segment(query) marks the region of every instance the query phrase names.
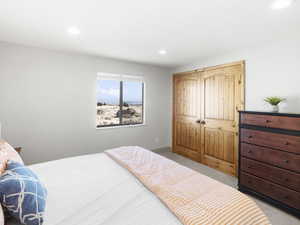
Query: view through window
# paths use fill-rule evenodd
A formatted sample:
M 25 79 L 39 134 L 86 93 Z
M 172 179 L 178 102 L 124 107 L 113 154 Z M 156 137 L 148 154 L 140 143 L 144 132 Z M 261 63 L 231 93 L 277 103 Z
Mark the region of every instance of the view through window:
M 144 84 L 143 80 L 139 77 L 130 76 L 118 75 L 99 74 L 97 81 L 97 127 L 102 127 L 117 126 L 128 125 L 143 124 L 144 106 Z

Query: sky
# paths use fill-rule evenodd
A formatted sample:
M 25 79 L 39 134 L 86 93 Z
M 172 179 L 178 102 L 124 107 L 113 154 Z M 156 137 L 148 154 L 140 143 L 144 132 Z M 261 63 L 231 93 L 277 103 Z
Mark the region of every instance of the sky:
M 104 102 L 110 104 L 119 104 L 120 86 L 120 81 L 114 80 L 97 80 L 97 102 Z M 135 104 L 140 103 L 142 103 L 143 94 L 142 91 L 143 83 L 141 82 L 129 81 L 123 81 L 123 102 L 131 103 Z

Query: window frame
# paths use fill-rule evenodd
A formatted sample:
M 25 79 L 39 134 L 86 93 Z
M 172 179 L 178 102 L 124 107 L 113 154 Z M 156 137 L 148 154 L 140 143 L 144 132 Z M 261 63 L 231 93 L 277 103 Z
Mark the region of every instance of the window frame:
M 102 129 L 132 127 L 146 126 L 145 115 L 145 94 L 146 90 L 145 86 L 146 86 L 145 82 L 142 76 L 122 75 L 113 74 L 105 73 L 98 73 L 97 76 L 97 80 L 118 80 L 120 85 L 119 104 L 119 109 L 121 113 L 121 115 L 119 118 L 119 124 L 99 125 L 97 123 L 97 118 L 96 121 L 96 129 Z M 122 113 L 124 101 L 123 90 L 123 85 L 124 81 L 132 81 L 141 82 L 142 84 L 142 122 L 138 123 L 122 124 L 122 118 L 123 120 Z M 137 79 L 126 79 L 126 77 L 134 77 Z M 97 100 L 96 102 L 96 118 L 97 116 Z M 98 94 L 97 84 L 96 86 L 96 94 Z

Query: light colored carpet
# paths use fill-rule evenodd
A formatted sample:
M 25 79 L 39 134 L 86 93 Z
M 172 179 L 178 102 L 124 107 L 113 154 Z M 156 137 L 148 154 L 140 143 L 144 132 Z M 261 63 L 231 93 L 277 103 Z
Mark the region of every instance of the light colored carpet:
M 171 152 L 170 148 L 161 149 L 154 151 L 157 153 L 181 164 L 192 169 L 208 176 L 232 187 L 237 188 L 237 178 L 233 177 L 199 163 L 193 161 L 189 159 L 179 155 Z M 297 218 L 279 209 L 257 199 L 251 196 L 250 196 L 266 214 L 273 225 L 300 225 L 300 219 Z

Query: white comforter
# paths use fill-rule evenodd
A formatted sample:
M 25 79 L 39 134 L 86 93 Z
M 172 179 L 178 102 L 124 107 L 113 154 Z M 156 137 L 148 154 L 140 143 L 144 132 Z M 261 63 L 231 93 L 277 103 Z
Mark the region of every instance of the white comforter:
M 45 163 L 37 164 L 30 167 L 40 178 L 45 184 L 48 190 L 48 197 L 45 221 L 44 225 L 146 225 L 177 225 L 181 224 L 175 216 L 149 191 L 132 175 L 104 154 L 96 154 L 64 159 Z M 7 225 L 12 225 L 18 223 L 11 222 Z

